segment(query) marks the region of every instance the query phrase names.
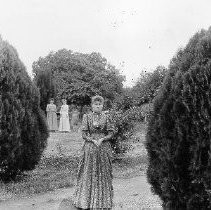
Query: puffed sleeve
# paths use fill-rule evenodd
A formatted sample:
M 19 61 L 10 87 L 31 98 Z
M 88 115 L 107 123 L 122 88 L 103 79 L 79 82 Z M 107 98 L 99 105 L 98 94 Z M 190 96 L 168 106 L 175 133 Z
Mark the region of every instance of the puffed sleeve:
M 88 127 L 88 118 L 87 114 L 85 114 L 83 115 L 82 124 L 82 131 L 88 131 L 89 130 Z
M 49 105 L 47 105 L 46 109 L 47 113 L 49 110 L 50 112 Z
M 60 109 L 60 114 L 62 114 L 63 110 L 63 104 Z

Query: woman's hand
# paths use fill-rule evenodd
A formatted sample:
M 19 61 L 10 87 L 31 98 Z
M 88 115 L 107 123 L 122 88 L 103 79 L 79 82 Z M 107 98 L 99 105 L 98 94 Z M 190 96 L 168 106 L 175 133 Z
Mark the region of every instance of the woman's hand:
M 104 138 L 101 138 L 98 140 L 93 139 L 89 138 L 89 141 L 93 142 L 98 148 L 102 143 L 104 140 Z
M 97 146 L 99 146 L 98 141 L 93 139 L 92 142 Z
M 100 146 L 104 140 L 104 138 L 101 138 L 97 141 L 98 145 L 99 146 Z
M 98 148 L 102 143 L 102 139 L 96 140 L 93 139 L 92 141 Z

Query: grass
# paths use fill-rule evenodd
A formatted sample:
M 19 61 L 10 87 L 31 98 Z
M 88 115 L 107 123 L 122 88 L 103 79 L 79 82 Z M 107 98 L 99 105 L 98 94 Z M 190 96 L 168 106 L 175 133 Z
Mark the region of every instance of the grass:
M 47 158 L 43 158 L 40 163 L 34 171 L 28 172 L 20 176 L 16 182 L 11 182 L 7 184 L 2 183 L 0 184 L 1 190 L 5 193 L 9 193 L 11 196 L 20 197 L 27 195 L 27 196 L 35 194 L 42 193 L 49 191 L 55 190 L 55 189 L 71 187 L 74 185 L 74 177 L 76 177 L 77 166 L 79 159 L 71 157 L 51 157 Z
M 133 177 L 142 175 L 146 173 L 147 163 L 148 161 L 146 156 L 138 156 L 136 157 L 127 157 L 123 159 L 119 160 L 116 160 L 113 165 L 113 173 L 115 178 L 131 178 Z
M 10 199 L 16 197 L 20 197 L 29 196 L 34 194 L 43 193 L 57 189 L 70 187 L 74 186 L 80 154 L 80 149 L 83 142 L 80 133 L 52 133 L 48 140 L 48 145 L 40 162 L 37 166 L 34 171 L 27 172 L 17 178 L 17 181 L 8 183 L 9 184 L 0 183 L 1 190 L 0 197 L 4 199 Z M 130 141 L 132 148 L 123 158 L 117 159 L 113 161 L 113 171 L 114 177 L 119 178 L 129 178 L 143 174 L 146 171 L 147 161 L 146 151 L 143 145 L 145 132 L 145 128 L 144 125 L 138 125 L 135 130 L 134 136 Z

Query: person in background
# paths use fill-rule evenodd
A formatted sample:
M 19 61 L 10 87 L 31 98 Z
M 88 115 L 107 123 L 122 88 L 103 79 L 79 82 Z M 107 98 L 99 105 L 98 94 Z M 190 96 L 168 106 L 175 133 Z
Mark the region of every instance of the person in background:
M 82 124 L 82 136 L 85 142 L 82 150 L 83 154 L 80 162 L 77 177 L 77 182 L 74 194 L 73 201 L 74 205 L 79 209 L 111 209 L 113 205 L 113 188 L 112 181 L 113 177 L 112 172 L 112 149 L 109 141 L 112 137 L 115 131 L 114 126 L 109 119 L 108 115 L 107 115 L 102 111 L 103 109 L 104 99 L 100 96 L 96 96 L 92 98 L 92 113 L 84 114 Z
M 82 112 L 84 113 L 82 114 L 87 114 L 93 111 L 92 110 L 92 109 L 90 105 L 88 106 L 89 105 L 85 105 L 83 108 Z
M 48 104 L 46 108 L 47 116 L 47 122 L 49 131 L 53 131 L 54 132 L 58 130 L 57 119 L 57 115 L 56 113 L 57 109 L 55 103 L 54 105 L 54 100 L 52 97 L 50 100 L 50 104 Z
M 68 107 L 66 99 L 62 99 L 62 101 L 63 105 L 61 106 L 60 113 L 59 131 L 62 132 L 70 132 L 70 128 L 69 115 L 69 105 Z
M 79 114 L 80 114 L 76 106 L 74 106 L 71 113 L 71 123 L 70 121 L 71 129 L 75 132 L 76 132 L 78 128 L 79 120 Z

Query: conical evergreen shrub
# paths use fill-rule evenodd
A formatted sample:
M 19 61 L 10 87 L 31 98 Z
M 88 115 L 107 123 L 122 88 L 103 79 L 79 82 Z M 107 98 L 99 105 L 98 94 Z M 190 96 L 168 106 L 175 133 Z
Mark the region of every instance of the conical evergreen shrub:
M 39 104 L 39 92 L 30 79 L 23 64 L 20 60 L 16 51 L 9 43 L 0 39 L 0 113 L 0 179 L 4 181 L 8 181 L 15 178 L 17 174 L 27 170 L 32 170 L 40 159 L 47 142 L 48 133 L 47 126 L 44 115 L 41 110 Z
M 211 142 L 211 27 L 208 31 L 202 30 L 194 35 L 184 49 L 180 49 L 174 58 L 170 62 L 168 74 L 165 79 L 163 85 L 154 101 L 153 110 L 148 126 L 146 146 L 149 158 L 149 164 L 147 172 L 148 180 L 152 187 L 153 192 L 158 195 L 162 200 L 164 209 L 173 209 L 177 210 L 184 209 L 211 209 Z

